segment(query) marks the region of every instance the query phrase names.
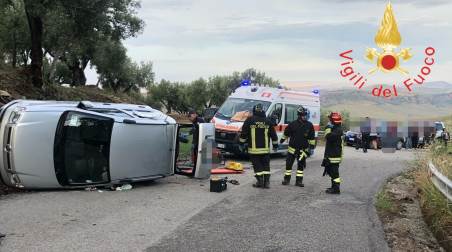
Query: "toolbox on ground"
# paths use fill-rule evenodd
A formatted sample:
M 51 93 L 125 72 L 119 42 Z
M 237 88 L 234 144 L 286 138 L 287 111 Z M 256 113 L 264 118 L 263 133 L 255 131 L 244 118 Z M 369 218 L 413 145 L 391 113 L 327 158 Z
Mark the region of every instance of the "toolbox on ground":
M 221 192 L 226 190 L 227 188 L 227 178 L 212 177 L 210 180 L 210 192 Z

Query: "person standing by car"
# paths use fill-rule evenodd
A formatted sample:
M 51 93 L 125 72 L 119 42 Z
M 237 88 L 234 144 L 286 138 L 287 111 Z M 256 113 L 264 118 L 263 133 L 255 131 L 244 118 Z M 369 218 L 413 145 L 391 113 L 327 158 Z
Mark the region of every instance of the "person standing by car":
M 442 133 L 442 137 L 441 137 L 443 141 L 445 148 L 447 148 L 448 141 L 450 140 L 450 135 L 448 131 L 444 128 Z
M 267 119 L 265 113 L 261 104 L 258 104 L 253 107 L 253 115 L 245 120 L 240 137 L 240 142 L 248 145 L 248 153 L 253 166 L 257 182 L 252 186 L 260 188 L 270 188 L 270 149 L 269 145 L 271 140 L 274 149 L 277 149 L 278 145 L 276 132 L 269 119 Z
M 333 194 L 340 194 L 340 187 L 341 179 L 339 175 L 339 166 L 342 160 L 343 152 L 343 144 L 342 138 L 343 132 L 341 124 L 342 124 L 342 119 L 340 113 L 332 112 L 328 117 L 330 121 L 325 132 L 325 138 L 326 142 L 323 163 L 322 161 L 322 166 L 326 168 L 323 175 L 328 174 L 331 178 L 331 188 L 326 189 L 326 193 Z
M 197 161 L 198 148 L 199 142 L 198 144 L 199 138 L 199 124 L 205 122 L 203 118 L 199 116 L 197 112 L 195 110 L 191 109 L 189 112 L 189 119 L 192 123 L 192 128 L 190 132 L 190 133 L 193 137 L 192 142 L 192 156 L 193 170 L 192 174 L 195 174 L 196 165 Z
M 371 125 L 370 118 L 368 117 L 366 117 L 364 123 L 363 121 L 363 125 L 361 127 L 361 144 L 364 153 L 367 153 L 367 149 L 369 146 L 371 129 Z
M 298 119 L 292 122 L 291 122 L 285 130 L 283 135 L 280 141 L 281 144 L 288 138 L 290 138 L 289 142 L 287 159 L 286 160 L 286 169 L 284 177 L 282 184 L 287 186 L 290 182 L 292 171 L 292 167 L 296 158 L 297 160 L 297 165 L 296 186 L 304 187 L 303 180 L 303 173 L 306 166 L 306 159 L 311 153 L 315 146 L 315 133 L 314 128 L 312 123 L 307 120 L 307 111 L 308 110 L 301 106 L 297 109 Z

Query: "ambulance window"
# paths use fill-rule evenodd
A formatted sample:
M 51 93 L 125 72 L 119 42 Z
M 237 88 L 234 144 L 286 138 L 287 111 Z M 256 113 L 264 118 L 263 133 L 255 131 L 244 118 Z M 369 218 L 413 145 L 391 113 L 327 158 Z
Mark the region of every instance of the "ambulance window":
M 285 106 L 285 124 L 287 124 L 297 119 L 297 110 L 298 106 L 297 105 L 293 105 L 287 104 Z
M 277 118 L 276 122 L 279 123 L 281 121 L 282 115 L 283 105 L 279 103 L 277 105 L 276 103 L 274 107 L 273 105 L 272 111 L 267 115 L 271 116 L 275 116 Z

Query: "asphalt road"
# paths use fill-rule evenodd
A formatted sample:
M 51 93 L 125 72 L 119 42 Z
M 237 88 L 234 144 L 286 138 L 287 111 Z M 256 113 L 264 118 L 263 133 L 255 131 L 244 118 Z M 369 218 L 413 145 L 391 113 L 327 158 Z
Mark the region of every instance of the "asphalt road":
M 373 205 L 373 197 L 386 178 L 406 168 L 406 161 L 414 158 L 410 151 L 400 151 L 393 154 L 385 154 L 380 151 L 370 151 L 366 154 L 346 147 L 345 159 L 340 169 L 343 182 L 341 195 L 326 195 L 323 190 L 330 185 L 329 178 L 320 176 L 324 170 L 320 166 L 323 148 L 319 148 L 313 158 L 309 159 L 305 175 L 305 188 L 292 186 L 281 186 L 283 158 L 272 158 L 272 188 L 268 190 L 252 188 L 251 183 L 255 181 L 250 170 L 241 175 L 228 176 L 238 179 L 242 184 L 238 186 L 230 185 L 227 191 L 222 193 L 210 193 L 208 181 L 192 179 L 181 176 L 175 176 L 150 183 L 135 185 L 132 190 L 119 192 L 112 191 L 50 191 L 11 195 L 0 198 L 0 233 L 6 234 L 0 245 L 0 251 L 190 251 L 388 251 L 387 245 Z

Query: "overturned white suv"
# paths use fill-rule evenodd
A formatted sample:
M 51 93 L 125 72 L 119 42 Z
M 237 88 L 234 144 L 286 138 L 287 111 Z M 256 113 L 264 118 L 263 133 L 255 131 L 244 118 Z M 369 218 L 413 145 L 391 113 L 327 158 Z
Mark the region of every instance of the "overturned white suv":
M 134 182 L 159 178 L 175 174 L 178 128 L 174 119 L 148 106 L 140 105 L 85 102 L 70 102 L 15 100 L 3 106 L 0 112 L 0 141 L 3 150 L 0 156 L 0 177 L 6 185 L 23 188 L 66 188 L 96 185 Z M 200 133 L 201 137 L 207 138 L 205 133 Z M 213 126 L 207 127 L 213 133 Z

